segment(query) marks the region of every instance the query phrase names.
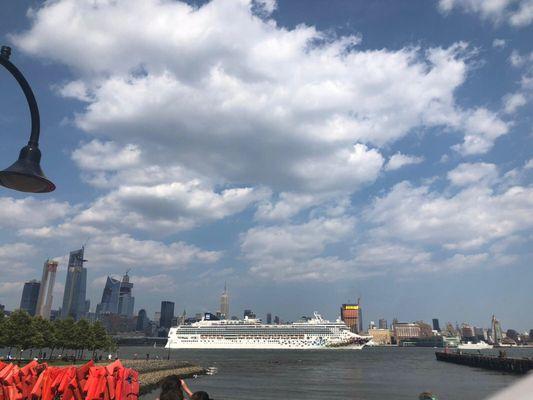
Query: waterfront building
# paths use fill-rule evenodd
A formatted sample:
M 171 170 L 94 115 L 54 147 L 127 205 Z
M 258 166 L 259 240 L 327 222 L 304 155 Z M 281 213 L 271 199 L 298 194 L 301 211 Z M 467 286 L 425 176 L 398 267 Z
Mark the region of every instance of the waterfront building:
M 144 309 L 140 309 L 138 313 L 136 324 L 136 331 L 143 332 L 147 330 L 151 321 L 148 318 L 147 313 Z
M 84 246 L 81 249 L 70 252 L 65 286 L 62 307 L 62 318 L 72 317 L 75 321 L 85 317 L 87 311 L 90 304 L 86 298 L 87 270 L 83 265 L 86 260 L 84 258 Z
M 370 321 L 369 327 L 369 331 L 371 329 L 375 329 L 376 327 L 375 323 L 374 321 Z
M 417 338 L 421 337 L 421 331 L 420 326 L 416 323 L 398 323 L 400 322 L 394 324 L 393 328 L 394 336 L 396 340 L 396 343 L 400 343 L 402 340 L 406 339 Z
M 118 314 L 118 302 L 121 282 L 117 279 L 108 276 L 106 282 L 102 295 L 101 302 L 97 305 L 96 310 L 97 315 L 109 313 L 110 314 Z
M 271 313 L 267 313 L 266 318 L 267 325 L 268 324 L 272 324 L 272 315 Z
M 473 327 L 471 325 L 464 323 L 463 323 L 460 330 L 462 339 L 465 341 L 467 341 L 475 339 L 475 335 Z
M 229 294 L 227 290 L 227 286 L 226 283 L 225 283 L 223 292 L 220 299 L 220 310 L 221 318 L 224 319 L 228 319 L 230 318 L 229 299 Z
M 377 345 L 390 345 L 392 342 L 392 337 L 391 332 L 389 329 L 375 328 L 373 329 L 369 329 L 368 333 L 372 338 L 372 342 Z
M 133 317 L 134 303 L 135 298 L 132 296 L 132 292 L 133 284 L 129 280 L 128 270 L 123 277 L 122 281 L 120 285 L 118 303 L 118 314 L 124 316 L 129 317 Z
M 253 311 L 249 309 L 245 309 L 243 315 L 244 315 L 244 319 L 248 318 L 251 319 L 256 319 L 256 314 L 252 312 Z
M 379 319 L 378 324 L 379 329 L 388 329 L 388 324 L 386 319 Z
M 354 333 L 358 333 L 363 331 L 362 324 L 363 323 L 362 318 L 362 312 L 361 307 L 359 301 L 355 304 L 342 304 L 340 311 L 341 311 L 341 319 L 350 329 Z
M 166 301 L 162 301 L 161 304 L 160 318 L 160 322 L 159 324 L 160 328 L 170 329 L 170 328 L 172 324 L 172 320 L 174 317 L 174 302 Z
M 433 329 L 434 330 L 438 332 L 440 332 L 440 327 L 439 320 L 436 318 L 435 317 L 432 321 Z
M 40 281 L 32 280 L 25 283 L 23 289 L 20 305 L 20 309 L 25 311 L 32 316 L 35 316 L 39 294 L 40 286 Z
M 36 308 L 36 314 L 47 320 L 51 319 L 50 318 L 52 302 L 53 302 L 53 290 L 55 283 L 55 279 L 58 265 L 57 261 L 50 260 L 46 260 L 43 267 L 43 270 Z
M 474 332 L 475 336 L 478 340 L 482 340 L 486 342 L 488 341 L 488 334 L 486 329 L 479 327 L 474 327 Z
M 434 336 L 433 333 L 432 326 L 422 321 L 417 321 L 416 323 L 420 328 L 420 337 L 426 338 Z

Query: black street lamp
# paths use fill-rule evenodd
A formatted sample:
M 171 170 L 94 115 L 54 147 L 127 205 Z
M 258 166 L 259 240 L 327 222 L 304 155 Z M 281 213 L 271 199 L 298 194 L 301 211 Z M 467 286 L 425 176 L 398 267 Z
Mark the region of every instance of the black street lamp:
M 18 82 L 23 91 L 29 106 L 31 117 L 31 132 L 30 139 L 27 145 L 21 149 L 18 160 L 6 169 L 0 172 L 0 185 L 12 189 L 24 192 L 39 193 L 46 193 L 54 190 L 55 186 L 44 174 L 40 166 L 41 153 L 38 147 L 38 143 L 40 130 L 40 121 L 38 107 L 33 93 L 28 83 L 22 74 L 9 60 L 11 53 L 11 48 L 3 45 L 0 52 L 0 64 L 8 70 Z

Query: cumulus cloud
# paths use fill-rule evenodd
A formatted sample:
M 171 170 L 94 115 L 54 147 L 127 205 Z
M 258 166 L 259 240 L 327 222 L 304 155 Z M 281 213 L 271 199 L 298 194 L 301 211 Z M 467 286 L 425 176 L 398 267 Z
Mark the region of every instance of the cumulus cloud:
M 459 186 L 482 185 L 490 184 L 496 181 L 499 175 L 496 165 L 487 163 L 462 163 L 454 169 L 448 172 L 447 177 L 453 185 Z
M 424 158 L 420 156 L 414 156 L 406 155 L 399 152 L 390 157 L 384 169 L 387 171 L 396 170 L 401 168 L 407 165 L 418 164 L 424 161 Z
M 30 196 L 20 199 L 16 199 L 9 197 L 0 197 L 0 226 L 7 228 L 16 228 L 20 229 L 32 227 L 38 227 L 66 217 L 76 210 L 66 202 L 60 202 L 53 200 L 39 200 Z
M 529 187 L 513 186 L 499 193 L 487 185 L 466 186 L 462 189 L 450 195 L 432 191 L 426 186 L 416 187 L 406 181 L 396 185 L 385 196 L 377 198 L 365 214 L 366 220 L 374 225 L 370 232 L 377 238 L 394 238 L 426 245 L 433 245 L 448 249 L 475 249 L 494 240 L 531 229 L 533 225 L 532 211 L 533 207 L 533 189 Z M 494 173 L 489 166 L 469 165 L 452 172 L 449 177 L 455 184 L 466 185 L 477 176 L 490 177 Z
M 492 44 L 494 48 L 501 49 L 505 48 L 507 44 L 506 41 L 507 40 L 497 38 L 495 39 L 494 39 Z
M 515 113 L 518 109 L 526 104 L 527 104 L 527 100 L 524 94 L 522 93 L 512 93 L 514 94 L 509 94 L 504 97 L 503 99 L 504 107 L 504 111 L 509 114 Z
M 397 50 L 358 50 L 359 36 L 335 37 L 310 26 L 300 25 L 292 29 L 280 27 L 268 16 L 255 14 L 258 6 L 269 14 L 275 10 L 275 1 L 213 1 L 195 8 L 183 2 L 139 1 L 100 2 L 62 0 L 46 4 L 32 12 L 32 25 L 29 30 L 13 37 L 14 42 L 27 53 L 47 58 L 71 67 L 77 79 L 64 85 L 61 94 L 87 102 L 86 110 L 76 116 L 76 124 L 85 131 L 111 141 L 131 157 L 127 145 L 142 147 L 144 165 L 182 167 L 224 183 L 254 182 L 277 191 L 339 190 L 350 191 L 375 179 L 381 166 L 379 151 L 369 146 L 379 146 L 398 140 L 420 125 L 435 126 L 442 125 L 462 129 L 462 113 L 454 104 L 454 91 L 467 79 L 467 44 L 458 43 L 446 48 L 419 49 L 408 47 Z M 104 186 L 110 176 L 101 173 L 91 175 L 93 184 Z M 83 147 L 106 161 L 107 153 L 92 148 L 101 141 Z M 73 155 L 83 168 L 99 164 L 94 162 L 84 162 L 80 151 Z M 324 165 L 329 165 L 328 178 L 324 177 Z
M 459 9 L 464 12 L 478 15 L 480 18 L 490 20 L 497 24 L 505 21 L 512 26 L 519 27 L 524 27 L 529 25 L 533 20 L 533 0 L 439 0 L 438 6 L 441 11 L 446 14 L 450 12 L 455 8 Z

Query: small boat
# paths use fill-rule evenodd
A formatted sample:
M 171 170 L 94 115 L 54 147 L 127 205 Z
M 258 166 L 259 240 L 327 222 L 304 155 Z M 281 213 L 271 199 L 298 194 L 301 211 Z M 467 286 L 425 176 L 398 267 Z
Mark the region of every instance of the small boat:
M 468 341 L 469 342 L 463 343 L 458 344 L 458 349 L 463 350 L 475 350 L 492 349 L 493 347 L 494 346 L 490 345 L 483 341 L 476 342 L 476 343 Z

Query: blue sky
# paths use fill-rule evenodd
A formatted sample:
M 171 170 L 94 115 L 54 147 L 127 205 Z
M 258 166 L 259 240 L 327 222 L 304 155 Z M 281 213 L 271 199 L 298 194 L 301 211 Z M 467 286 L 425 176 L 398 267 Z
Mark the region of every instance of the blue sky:
M 58 187 L 51 195 L 27 196 L 5 190 L 0 193 L 0 303 L 17 308 L 24 280 L 39 278 L 43 260 L 53 256 L 61 262 L 54 303 L 61 302 L 67 252 L 85 243 L 92 309 L 99 300 L 107 274 L 118 276 L 131 267 L 137 308 L 144 306 L 152 316 L 162 300 L 171 300 L 191 313 L 216 309 L 225 280 L 230 287 L 232 315 L 250 307 L 260 315 L 270 312 L 288 320 L 317 310 L 334 319 L 341 303 L 362 296 L 365 323 L 379 319 L 465 321 L 487 326 L 494 312 L 507 328 L 532 329 L 533 321 L 527 305 L 531 302 L 531 252 L 533 217 L 531 100 L 533 85 L 533 4 L 530 0 L 360 1 L 215 0 L 210 2 L 57 0 L 48 2 L 8 1 L 3 4 L 0 28 L 2 42 L 13 47 L 12 61 L 22 70 L 34 89 L 41 110 L 43 169 Z M 14 160 L 30 128 L 24 99 L 10 75 L 0 74 L 0 122 L 3 133 L 0 154 L 6 166 Z

